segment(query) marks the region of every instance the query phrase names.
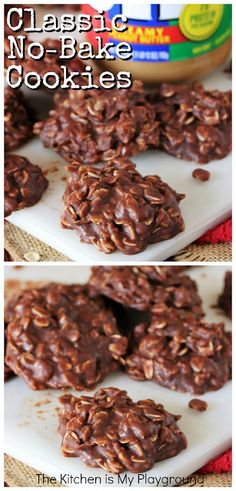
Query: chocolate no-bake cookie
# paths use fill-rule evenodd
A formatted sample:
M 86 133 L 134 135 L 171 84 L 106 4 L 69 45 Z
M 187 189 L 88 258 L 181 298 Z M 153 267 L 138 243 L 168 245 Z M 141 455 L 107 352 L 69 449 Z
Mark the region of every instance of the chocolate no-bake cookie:
M 41 42 L 45 50 L 44 56 L 39 59 L 34 59 L 28 55 L 28 51 L 27 50 L 32 41 L 27 36 L 25 43 L 26 48 L 25 51 L 25 56 L 23 60 L 19 60 L 9 59 L 10 47 L 8 36 L 9 34 L 14 35 L 16 34 L 12 31 L 10 32 L 6 31 L 5 36 L 4 45 L 5 55 L 4 59 L 5 69 L 12 65 L 21 64 L 24 72 L 24 76 L 30 72 L 34 72 L 42 77 L 49 72 L 52 72 L 62 78 L 63 72 L 61 66 L 66 66 L 69 73 L 74 72 L 81 72 L 84 68 L 83 62 L 77 57 L 69 60 L 60 58 L 61 52 L 61 41 L 58 39 L 49 38 L 45 39 Z M 36 46 L 30 49 L 33 55 L 37 55 L 40 53 L 39 48 Z M 55 83 L 55 76 L 47 76 L 47 82 L 52 85 Z M 74 77 L 74 82 L 77 83 L 82 80 L 80 76 Z M 12 77 L 14 80 L 14 72 L 12 72 Z M 31 81 L 35 78 L 31 75 Z M 18 73 L 16 72 L 16 77 L 18 77 Z
M 90 284 L 97 294 L 98 291 L 105 296 L 121 304 L 141 311 L 150 308 L 153 296 L 153 288 L 147 277 L 145 275 L 138 272 L 136 267 L 128 266 L 97 266 L 92 268 L 91 275 L 89 279 Z
M 180 430 L 177 424 L 180 416 L 176 416 L 166 411 L 162 404 L 157 404 L 150 399 L 133 402 L 125 391 L 114 388 L 105 388 L 97 391 L 93 397 L 82 396 L 78 398 L 68 394 L 59 398 L 64 407 L 59 417 L 59 431 L 62 436 L 62 453 L 68 457 L 80 457 L 85 464 L 92 467 L 102 467 L 105 471 L 117 474 L 126 471 L 137 473 L 151 469 L 156 462 L 175 456 L 188 446 L 185 436 Z
M 84 164 L 91 164 L 114 159 L 118 157 L 126 157 L 134 155 L 152 146 L 157 146 L 159 142 L 159 135 L 158 124 L 155 120 L 155 111 L 145 98 L 142 82 L 135 81 L 130 89 L 116 89 L 108 90 L 104 89 L 82 90 L 69 90 L 65 93 L 55 95 L 55 109 L 51 111 L 47 120 L 36 123 L 34 127 L 35 134 L 39 134 L 45 147 L 54 149 L 68 162 L 78 161 Z
M 176 274 L 166 278 L 165 282 L 161 285 L 156 285 L 153 291 L 152 306 L 152 312 L 154 315 L 159 314 L 164 306 L 173 307 L 179 309 L 183 309 L 192 313 L 196 318 L 200 318 L 204 316 L 204 313 L 202 309 L 202 301 L 198 293 L 198 288 L 196 282 L 187 275 L 178 275 Z
M 41 198 L 48 186 L 48 181 L 44 175 L 40 167 L 31 163 L 24 157 L 12 154 L 8 154 L 5 159 L 4 172 L 4 216 L 8 216 L 13 212 L 36 204 Z
M 93 267 L 89 282 L 92 288 L 109 298 L 128 307 L 139 310 L 152 310 L 154 314 L 165 305 L 178 308 L 187 309 L 196 315 L 201 317 L 203 314 L 201 307 L 201 300 L 198 294 L 196 283 L 188 276 L 179 274 L 179 268 L 175 267 L 171 268 L 150 266 L 112 266 L 99 266 Z
M 24 71 L 24 76 L 30 72 L 34 72 L 43 77 L 46 73 L 51 72 L 56 74 L 60 77 L 62 77 L 63 73 L 61 66 L 66 66 L 69 72 L 80 72 L 84 70 L 84 65 L 80 59 L 81 58 L 74 58 L 70 60 L 65 60 L 60 58 L 61 52 L 61 41 L 58 39 L 47 38 L 41 42 L 45 50 L 45 53 L 43 57 L 35 60 L 28 55 L 26 48 L 24 60 L 20 60 Z M 16 60 L 12 60 L 8 58 L 9 52 L 9 41 L 7 37 L 5 39 L 5 68 L 13 64 L 14 65 L 16 64 Z M 31 49 L 33 55 L 39 55 L 39 49 L 37 46 Z M 47 78 L 47 82 L 52 85 L 55 83 L 55 76 L 51 77 L 51 82 L 49 75 Z M 74 78 L 74 82 L 77 83 L 83 79 L 79 76 Z M 26 44 L 27 48 L 31 42 L 27 37 Z M 12 73 L 12 77 L 14 78 L 14 73 Z M 34 78 L 31 74 L 31 80 Z
M 160 123 L 160 148 L 172 155 L 185 160 L 189 160 L 201 163 L 206 163 L 215 159 L 220 159 L 228 155 L 232 147 L 232 109 L 231 92 L 221 92 L 217 90 L 205 90 L 199 82 L 196 82 L 191 85 L 166 83 L 161 84 L 157 91 L 147 96 L 155 108 L 157 121 Z
M 5 151 L 10 151 L 16 149 L 31 138 L 33 133 L 32 133 L 34 117 L 32 110 L 28 105 L 21 91 L 7 87 L 4 92 L 4 141 Z
M 35 286 L 39 286 L 39 281 L 35 282 L 27 281 L 22 281 L 14 279 L 9 279 L 4 281 L 4 303 L 5 307 L 13 296 L 16 295 L 18 296 L 20 291 L 22 291 L 27 288 L 35 288 Z M 7 364 L 5 358 L 7 344 L 7 340 L 6 333 L 7 323 L 10 321 L 8 317 L 8 322 L 4 321 L 4 382 L 5 382 L 12 378 L 15 374 Z M 8 312 L 8 308 L 6 308 L 6 317 L 10 316 L 10 312 Z M 5 256 L 4 259 L 6 261 Z M 13 259 L 10 260 L 13 261 Z M 9 306 L 10 308 L 10 303 Z
M 163 307 L 162 312 L 155 313 L 149 325 L 142 325 L 142 330 L 137 326 L 137 335 L 134 334 L 132 355 L 127 356 L 125 368 L 127 373 L 136 380 L 152 380 L 163 386 L 174 390 L 196 394 L 202 394 L 208 391 L 220 389 L 231 377 L 231 342 L 230 335 L 224 331 L 224 324 L 208 324 L 196 318 L 191 312 L 187 312 L 180 309 Z
M 225 312 L 228 317 L 232 318 L 232 272 L 228 270 L 225 274 L 224 281 L 224 286 L 222 294 L 219 297 L 218 302 L 218 306 Z
M 60 389 L 68 387 L 78 390 L 95 387 L 100 382 L 111 372 L 117 368 L 126 350 L 127 344 L 127 339 L 119 334 L 114 316 L 105 306 L 101 298 L 89 299 L 87 287 L 79 285 L 70 285 L 50 284 L 39 289 L 35 288 L 25 291 L 10 301 L 6 310 L 7 332 L 7 346 L 6 359 L 7 363 L 14 372 L 24 378 L 31 388 L 37 390 L 44 389 L 48 387 Z
M 157 176 L 141 176 L 132 162 L 127 159 L 116 159 L 99 169 L 75 164 L 68 167 L 71 176 L 64 195 L 65 207 L 61 222 L 64 228 L 75 229 L 82 242 L 94 244 L 101 252 L 112 253 L 118 249 L 125 254 L 136 254 L 144 250 L 150 244 L 169 239 L 173 237 L 184 230 L 184 224 L 179 205 L 180 200 L 185 197 L 172 189 Z

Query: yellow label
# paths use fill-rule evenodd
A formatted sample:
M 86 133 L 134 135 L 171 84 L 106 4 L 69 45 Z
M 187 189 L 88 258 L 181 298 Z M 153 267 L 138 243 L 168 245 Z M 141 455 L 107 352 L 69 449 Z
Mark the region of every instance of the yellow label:
M 217 29 L 221 21 L 223 15 L 224 5 L 222 4 L 187 4 L 183 9 L 180 15 L 179 21 L 179 25 L 182 32 L 188 39 L 195 41 L 200 41 L 205 40 L 212 36 Z

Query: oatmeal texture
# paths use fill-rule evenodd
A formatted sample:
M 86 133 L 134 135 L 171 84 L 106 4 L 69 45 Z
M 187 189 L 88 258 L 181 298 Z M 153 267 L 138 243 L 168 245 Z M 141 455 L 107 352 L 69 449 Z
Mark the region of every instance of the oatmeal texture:
M 80 457 L 86 465 L 93 467 L 102 467 L 105 471 L 117 474 L 126 471 L 137 473 L 146 471 L 152 468 L 154 463 L 174 456 L 186 448 L 187 444 L 186 438 L 177 425 L 180 416 L 173 415 L 166 411 L 163 406 L 149 399 L 133 402 L 125 391 L 111 387 L 98 390 L 93 397 L 82 396 L 78 398 L 66 393 L 60 398 L 63 408 L 59 417 L 59 431 L 62 436 L 62 453 L 68 457 Z
M 203 86 L 198 82 L 191 84 L 179 84 L 165 83 L 161 84 L 157 90 L 147 96 L 148 101 L 152 104 L 156 112 L 156 118 L 160 125 L 160 148 L 164 151 L 180 159 L 193 161 L 203 164 L 216 159 L 221 159 L 228 155 L 232 147 L 232 96 L 231 91 L 223 92 L 216 90 L 205 90 Z
M 179 194 L 162 181 L 159 176 L 143 176 L 136 170 L 136 166 L 129 159 L 116 159 L 100 168 L 82 166 L 75 163 L 68 167 L 71 174 L 64 196 L 64 202 L 65 206 L 61 221 L 63 227 L 76 230 L 81 241 L 95 245 L 99 250 L 108 254 L 118 250 L 125 254 L 136 254 L 146 249 L 149 244 L 156 243 L 173 237 L 184 230 L 184 223 L 178 203 L 183 199 L 184 195 Z
M 65 93 L 57 93 L 54 98 L 55 108 L 50 112 L 47 120 L 38 122 L 34 125 L 34 132 L 39 135 L 45 147 L 54 149 L 69 163 L 76 161 L 81 164 L 95 164 L 101 161 L 106 162 L 121 157 L 128 157 L 158 145 L 159 141 L 159 132 L 158 123 L 155 119 L 155 111 L 145 98 L 142 82 L 134 81 L 130 89 L 70 90 Z
M 123 356 L 127 347 L 127 339 L 119 334 L 115 318 L 110 310 L 106 308 L 101 297 L 90 299 L 87 287 L 80 285 L 70 285 L 50 284 L 41 288 L 35 288 L 25 291 L 11 300 L 6 309 L 7 335 L 7 343 L 6 362 L 11 369 L 25 380 L 32 389 L 39 390 L 49 388 L 64 388 L 68 387 L 78 390 L 95 387 L 100 382 L 111 372 L 115 370 L 123 360 Z

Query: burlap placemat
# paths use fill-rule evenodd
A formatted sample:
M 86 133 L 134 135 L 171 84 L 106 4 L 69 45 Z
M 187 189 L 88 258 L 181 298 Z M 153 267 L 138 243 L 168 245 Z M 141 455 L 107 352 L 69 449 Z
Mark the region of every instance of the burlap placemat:
M 5 454 L 4 463 L 4 479 L 8 486 L 15 487 L 67 487 L 58 483 L 54 484 L 51 483 L 47 484 L 38 484 L 38 480 L 36 475 L 39 471 L 36 470 L 9 456 Z M 209 474 L 205 475 L 195 474 L 188 478 L 188 483 L 184 484 L 178 487 L 232 487 L 232 478 L 231 473 L 224 473 L 220 475 Z
M 71 260 L 46 244 L 36 239 L 32 236 L 21 229 L 6 221 L 5 226 L 5 248 L 9 253 L 14 261 L 27 261 L 27 257 L 32 261 L 69 261 Z M 219 261 L 232 262 L 232 243 L 221 243 L 219 244 L 212 244 L 200 245 L 192 244 L 185 248 L 172 258 L 175 261 L 210 261 Z
M 199 474 L 195 474 L 189 477 L 189 483 L 185 484 L 179 487 L 232 487 L 232 474 L 230 473 L 223 473 L 221 474 L 205 474 L 203 475 Z
M 222 262 L 232 262 L 232 244 L 228 242 L 227 243 L 207 244 L 199 245 L 201 244 L 191 244 L 187 247 L 183 249 L 177 254 L 172 258 L 176 261 L 190 261 L 213 262 L 217 261 Z
M 50 483 L 46 484 L 41 484 L 43 483 L 38 484 L 38 479 L 36 474 L 40 472 L 26 465 L 10 456 L 5 454 L 4 457 L 4 481 L 11 487 L 66 487 L 58 483 L 54 484 Z
M 13 261 L 25 262 L 28 261 L 47 261 L 51 262 L 60 261 L 70 261 L 70 259 L 46 244 L 38 240 L 18 227 L 6 221 L 4 228 L 4 247 L 9 253 Z

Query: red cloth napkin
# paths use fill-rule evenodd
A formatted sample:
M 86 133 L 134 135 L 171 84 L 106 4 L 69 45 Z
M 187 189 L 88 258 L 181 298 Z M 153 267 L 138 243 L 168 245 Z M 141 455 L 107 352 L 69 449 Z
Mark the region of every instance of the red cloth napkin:
M 232 217 L 224 222 L 213 229 L 207 232 L 195 242 L 198 244 L 201 244 L 210 243 L 214 244 L 222 242 L 232 242 Z
M 198 473 L 211 473 L 220 474 L 224 472 L 232 472 L 232 450 L 230 449 L 225 452 L 216 458 L 211 460 L 198 471 Z
M 221 224 L 205 233 L 202 237 L 201 237 L 195 242 L 198 244 L 212 243 L 213 244 L 225 242 L 232 242 L 232 217 Z M 233 450 L 229 449 L 221 455 L 216 458 L 211 460 L 197 472 L 204 473 L 212 473 L 219 474 L 225 472 L 232 472 L 232 451 Z
M 195 242 L 198 244 L 212 243 L 213 244 L 225 242 L 232 242 L 232 217 L 224 222 L 213 229 L 207 232 Z M 232 450 L 230 449 L 225 452 L 217 458 L 211 460 L 198 471 L 202 473 L 214 473 L 219 474 L 223 472 L 232 472 Z

